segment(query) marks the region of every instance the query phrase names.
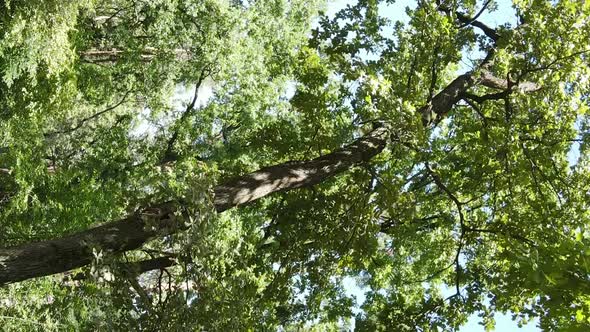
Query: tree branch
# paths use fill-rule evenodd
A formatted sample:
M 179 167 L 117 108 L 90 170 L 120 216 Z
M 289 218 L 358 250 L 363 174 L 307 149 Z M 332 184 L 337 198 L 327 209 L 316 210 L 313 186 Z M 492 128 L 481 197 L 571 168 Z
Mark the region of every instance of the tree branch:
M 470 25 L 479 28 L 487 36 L 495 42 L 501 37 L 496 30 L 477 20 L 477 19 L 489 5 L 490 1 L 488 0 L 483 6 L 481 10 L 472 18 L 458 11 L 454 11 L 456 18 L 463 24 L 458 28 L 462 28 Z M 451 13 L 451 8 L 441 5 L 438 9 L 450 15 Z
M 110 111 L 115 109 L 119 106 L 124 103 L 126 99 L 131 92 L 129 89 L 124 95 L 120 101 L 113 105 L 108 107 L 107 108 L 81 120 L 73 127 L 66 129 L 58 131 L 50 132 L 44 136 L 49 137 L 59 134 L 63 134 L 68 133 L 75 131 L 83 126 L 87 122 L 92 120 Z
M 452 296 L 461 296 L 460 289 L 460 278 L 461 268 L 459 259 L 463 248 L 464 242 L 464 238 L 466 230 L 466 226 L 463 211 L 463 207 L 464 203 L 460 202 L 459 200 L 448 188 L 441 180 L 439 176 L 431 169 L 428 163 L 426 163 L 425 167 L 428 172 L 433 179 L 438 188 L 444 192 L 454 203 L 456 206 L 459 217 L 460 225 L 460 234 L 457 248 L 454 260 L 456 277 L 455 282 L 456 293 Z
M 201 71 L 199 78 L 195 85 L 195 88 L 192 100 L 187 106 L 185 110 L 178 121 L 182 124 L 193 112 L 198 98 L 198 93 L 201 86 L 205 78 L 209 75 L 208 70 L 208 66 L 205 66 Z M 178 138 L 179 131 L 176 129 L 168 141 L 167 146 L 162 159 L 161 163 L 164 164 L 171 161 L 175 160 L 179 157 L 174 152 L 174 144 Z
M 183 209 L 177 202 L 164 202 L 144 209 L 117 221 L 110 222 L 94 228 L 52 240 L 25 244 L 13 248 L 0 249 L 0 285 L 63 272 L 90 264 L 94 257 L 93 252 L 97 250 L 110 253 L 119 253 L 137 249 L 155 237 L 169 235 L 183 230 L 184 226 L 177 217 L 177 213 Z M 264 168 L 258 171 L 233 179 L 214 188 L 214 206 L 218 213 L 234 207 L 252 202 L 273 193 L 311 186 L 317 184 L 358 164 L 368 161 L 384 149 L 388 133 L 384 127 L 379 127 L 347 146 L 324 156 L 306 161 L 289 162 Z
M 176 265 L 177 263 L 173 256 L 170 255 L 148 259 L 135 262 L 131 262 L 122 264 L 122 268 L 126 270 L 135 275 L 139 275 L 149 271 L 156 270 L 162 270 L 169 267 Z M 83 280 L 87 278 L 87 274 L 81 272 L 74 275 L 69 278 L 71 280 Z
M 496 41 L 500 38 L 500 36 L 496 30 L 479 21 L 475 19 L 470 18 L 467 16 L 457 11 L 455 14 L 459 21 L 463 23 L 463 26 L 470 25 L 478 28 L 487 36 L 495 42 Z
M 540 90 L 541 86 L 533 82 L 524 82 L 516 83 L 511 81 L 507 79 L 502 79 L 495 76 L 490 72 L 486 70 L 482 70 L 480 76 L 479 80 L 481 84 L 487 87 L 492 88 L 504 90 L 515 88 L 524 93 L 533 92 Z
M 491 0 L 487 0 L 482 7 L 478 13 L 472 18 L 467 22 L 466 22 L 461 26 L 459 27 L 460 29 L 472 24 L 472 23 L 476 21 L 479 17 L 485 10 L 491 2 Z

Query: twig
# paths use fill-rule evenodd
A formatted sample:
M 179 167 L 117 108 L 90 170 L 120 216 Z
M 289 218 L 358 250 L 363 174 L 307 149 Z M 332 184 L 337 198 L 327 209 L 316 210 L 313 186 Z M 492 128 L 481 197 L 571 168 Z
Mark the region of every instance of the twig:
M 461 268 L 459 260 L 461 252 L 463 248 L 465 231 L 466 229 L 465 220 L 462 209 L 463 203 L 459 201 L 457 197 L 444 185 L 437 174 L 432 170 L 426 161 L 425 166 L 430 175 L 433 179 L 438 188 L 445 192 L 449 198 L 453 201 L 456 206 L 459 217 L 460 223 L 460 234 L 459 241 L 454 261 L 456 273 L 455 284 L 456 290 L 456 294 L 448 298 L 456 296 L 461 296 L 460 291 L 460 276 Z
M 130 90 L 125 93 L 125 94 L 121 100 L 117 103 L 111 106 L 107 107 L 107 108 L 88 117 L 84 118 L 77 123 L 77 125 L 69 129 L 65 129 L 60 131 L 55 131 L 44 135 L 47 137 L 50 137 L 58 134 L 62 134 L 69 133 L 75 131 L 81 127 L 87 122 L 92 120 L 102 115 L 103 114 L 115 109 L 119 106 L 124 103 L 127 97 L 131 92 L 131 90 Z
M 433 98 L 434 96 L 434 91 L 436 87 L 437 77 L 437 68 L 439 57 L 438 59 L 438 54 L 440 50 L 440 44 L 437 42 L 433 52 L 434 57 L 431 68 L 431 80 L 429 89 L 429 93 L 427 101 L 428 104 Z
M 583 50 L 575 52 L 566 56 L 556 58 L 553 61 L 546 65 L 526 70 L 525 72 L 527 73 L 531 73 L 543 70 L 551 69 L 552 66 L 563 60 L 564 60 L 580 55 L 590 52 L 590 49 L 586 50 Z
M 505 233 L 500 230 L 486 229 L 476 228 L 466 227 L 464 231 L 471 232 L 486 233 L 490 234 L 499 235 L 506 235 L 517 240 L 519 240 L 536 248 L 536 244 L 531 240 L 523 236 L 516 234 L 509 233 Z

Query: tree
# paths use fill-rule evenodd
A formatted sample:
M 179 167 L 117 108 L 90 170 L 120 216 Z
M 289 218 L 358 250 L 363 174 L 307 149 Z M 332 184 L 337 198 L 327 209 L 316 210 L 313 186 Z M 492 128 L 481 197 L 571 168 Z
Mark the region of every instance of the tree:
M 367 295 L 354 321 L 358 330 L 456 330 L 473 312 L 481 315 L 486 328 L 494 328 L 493 313 L 510 311 L 521 324 L 537 317 L 545 330 L 583 330 L 590 326 L 590 270 L 588 197 L 590 178 L 587 153 L 590 4 L 577 1 L 514 1 L 515 22 L 495 27 L 485 23 L 482 14 L 496 9 L 495 1 L 421 1 L 407 11 L 408 23 L 390 21 L 382 11 L 393 3 L 360 0 L 328 18 L 317 11 L 323 5 L 312 1 L 137 1 L 123 0 L 72 2 L 7 0 L 0 4 L 0 70 L 0 220 L 3 231 L 0 237 L 0 319 L 7 330 L 39 329 L 58 330 L 221 330 L 300 329 L 337 330 L 348 326 L 356 301 L 343 289 L 343 280 L 352 277 Z M 207 100 L 202 95 L 213 89 L 213 96 Z

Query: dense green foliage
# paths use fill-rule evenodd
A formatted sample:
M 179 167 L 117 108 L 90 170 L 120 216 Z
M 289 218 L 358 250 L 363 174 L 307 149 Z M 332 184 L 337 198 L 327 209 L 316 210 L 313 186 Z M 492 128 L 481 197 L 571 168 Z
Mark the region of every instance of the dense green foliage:
M 496 7 L 495 1 L 420 2 L 407 12 L 408 22 L 396 22 L 385 17 L 384 9 L 397 6 L 391 1 L 359 0 L 331 17 L 321 16 L 322 3 L 311 0 L 207 0 L 107 1 L 1 0 L 0 13 L 0 248 L 58 237 L 116 219 L 156 202 L 175 201 L 186 205 L 186 231 L 153 241 L 141 250 L 114 256 L 95 248 L 96 258 L 83 280 L 60 274 L 0 287 L 0 326 L 7 331 L 40 330 L 209 330 L 335 330 L 348 326 L 353 316 L 358 331 L 436 331 L 457 329 L 475 312 L 491 330 L 494 312 L 510 312 L 522 324 L 536 317 L 547 331 L 587 331 L 590 327 L 590 122 L 588 116 L 590 85 L 590 1 L 514 0 L 518 23 L 495 27 L 496 42 L 470 18 Z M 390 129 L 387 148 L 372 161 L 311 188 L 284 192 L 220 214 L 213 212 L 210 189 L 221 180 L 285 161 L 310 159 L 330 152 L 369 131 L 376 122 Z M 449 112 L 434 121 L 426 122 L 418 111 L 462 72 L 485 70 L 508 85 L 503 90 L 475 82 Z M 124 263 L 164 254 L 174 255 L 177 265 L 136 276 Z M 342 281 L 352 277 L 367 296 L 357 312 L 355 299 L 346 293 Z M 518 87 L 524 82 L 540 86 L 532 92 Z

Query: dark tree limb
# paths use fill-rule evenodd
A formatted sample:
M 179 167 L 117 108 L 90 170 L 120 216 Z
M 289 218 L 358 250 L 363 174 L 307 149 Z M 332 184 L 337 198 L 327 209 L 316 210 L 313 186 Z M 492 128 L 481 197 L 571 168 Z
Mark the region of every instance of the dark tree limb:
M 162 50 L 150 47 L 147 47 L 138 54 L 133 54 L 131 50 L 123 50 L 114 48 L 112 49 L 92 49 L 80 52 L 79 53 L 80 59 L 85 62 L 91 64 L 103 64 L 101 63 L 111 64 L 117 62 L 122 56 L 132 54 L 138 57 L 142 62 L 150 62 L 160 53 L 168 52 L 174 54 L 177 59 L 182 60 L 189 60 L 193 55 L 191 51 L 192 50 L 179 48 L 171 50 Z
M 455 12 L 457 19 L 464 25 L 470 25 L 478 28 L 488 37 L 494 41 L 497 41 L 500 37 L 499 33 L 494 29 L 479 21 L 475 19 L 470 18 L 467 16 L 459 12 Z
M 26 244 L 10 248 L 0 249 L 0 285 L 63 272 L 91 264 L 96 251 L 111 253 L 121 253 L 139 248 L 149 241 L 157 237 L 172 234 L 183 230 L 184 226 L 176 216 L 183 208 L 176 202 L 165 202 L 142 210 L 120 220 L 107 223 L 97 227 L 56 239 Z M 234 207 L 252 202 L 258 199 L 277 192 L 312 186 L 321 182 L 358 164 L 366 162 L 383 150 L 386 144 L 387 130 L 383 127 L 379 127 L 345 147 L 321 157 L 306 161 L 289 162 L 264 168 L 258 171 L 233 179 L 214 188 L 214 206 L 218 213 Z
M 461 297 L 460 286 L 461 267 L 460 262 L 460 256 L 462 251 L 465 244 L 465 238 L 466 227 L 465 218 L 463 212 L 463 207 L 464 203 L 459 200 L 448 188 L 442 181 L 438 175 L 431 169 L 428 163 L 426 163 L 425 166 L 429 174 L 433 179 L 438 188 L 446 194 L 449 198 L 455 204 L 459 216 L 460 226 L 460 235 L 458 240 L 458 244 L 455 255 L 454 259 L 455 271 L 455 286 L 456 292 L 453 296 L 457 296 Z
M 475 85 L 477 81 L 473 72 L 468 72 L 458 77 L 454 80 L 446 87 L 432 98 L 426 105 L 419 109 L 419 113 L 421 113 L 424 125 L 427 125 L 431 123 L 438 123 L 452 108 L 462 97 L 463 94 L 471 87 Z
M 435 124 L 441 121 L 451 110 L 455 104 L 466 97 L 479 102 L 494 99 L 501 99 L 505 98 L 513 91 L 517 89 L 524 93 L 534 92 L 540 90 L 541 86 L 532 82 L 515 83 L 507 79 L 501 79 L 493 75 L 488 69 L 492 62 L 495 53 L 494 49 L 490 49 L 487 55 L 475 69 L 457 77 L 423 106 L 418 111 L 421 115 L 425 126 L 433 123 Z M 502 92 L 483 96 L 478 96 L 468 93 L 469 89 L 478 85 L 481 85 L 486 87 L 504 90 Z
M 195 87 L 193 97 L 191 101 L 187 106 L 185 110 L 178 121 L 179 124 L 183 124 L 188 118 L 195 110 L 196 103 L 198 96 L 199 90 L 206 77 L 210 74 L 209 66 L 204 66 L 199 75 L 197 82 L 195 83 Z M 167 143 L 167 146 L 162 159 L 161 163 L 164 164 L 178 159 L 178 155 L 174 151 L 174 145 L 178 138 L 179 132 L 178 127 L 173 133 Z
M 134 262 L 130 262 L 122 264 L 121 267 L 133 275 L 139 275 L 146 272 L 154 270 L 162 270 L 177 264 L 177 262 L 173 256 L 162 256 L 160 257 L 152 258 L 144 260 Z M 86 274 L 82 272 L 76 274 L 64 279 L 65 280 L 69 279 L 72 280 L 83 280 L 87 278 Z
M 491 2 L 491 0 L 487 0 L 477 14 L 468 21 L 464 23 L 458 28 L 463 28 L 469 25 L 470 25 L 478 19 L 481 14 L 485 11 Z
M 88 117 L 82 119 L 73 127 L 66 129 L 60 130 L 45 134 L 46 137 L 50 137 L 54 136 L 58 134 L 64 134 L 76 131 L 80 128 L 87 122 L 97 118 L 106 113 L 117 108 L 118 107 L 123 104 L 128 96 L 132 91 L 128 90 L 124 95 L 119 102 L 100 111 Z
M 387 130 L 383 127 L 379 127 L 363 138 L 358 140 L 346 148 L 314 159 L 310 161 L 296 161 L 268 167 L 230 181 L 215 188 L 214 203 L 218 213 L 237 205 L 243 205 L 274 192 L 278 192 L 303 187 L 309 187 L 319 183 L 330 177 L 347 169 L 354 165 L 367 161 L 384 149 Z
M 483 6 L 481 10 L 472 18 L 458 11 L 454 11 L 454 14 L 458 21 L 462 23 L 458 28 L 462 28 L 470 25 L 471 26 L 479 28 L 484 34 L 495 42 L 501 37 L 496 29 L 490 27 L 478 20 L 477 19 L 489 5 L 490 1 L 487 1 Z M 439 10 L 444 11 L 447 15 L 451 15 L 451 9 L 443 5 L 439 5 Z

